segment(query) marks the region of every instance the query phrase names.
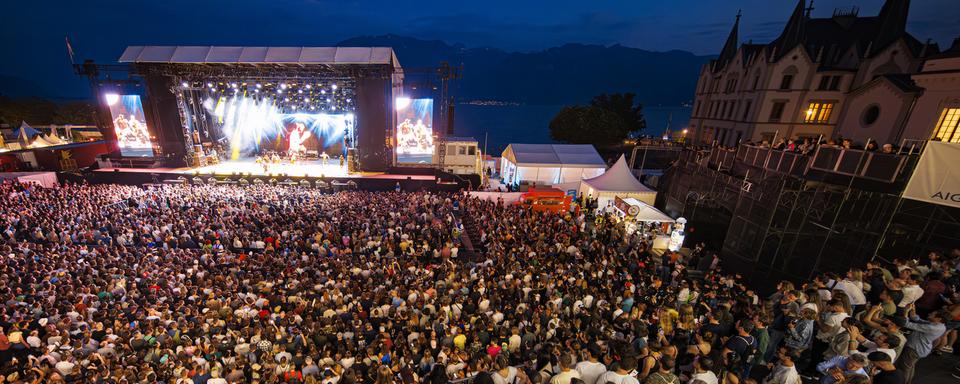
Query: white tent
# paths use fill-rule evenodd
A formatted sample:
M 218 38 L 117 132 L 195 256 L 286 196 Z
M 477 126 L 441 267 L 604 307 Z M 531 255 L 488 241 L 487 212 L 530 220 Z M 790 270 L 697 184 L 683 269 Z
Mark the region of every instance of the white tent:
M 56 144 L 51 143 L 45 139 L 42 135 L 38 135 L 32 140 L 28 146 L 28 148 L 41 148 L 51 146 Z
M 502 154 L 501 169 L 504 184 L 515 184 L 525 181 L 540 184 L 551 184 L 577 182 L 583 179 L 598 176 L 604 172 L 606 165 L 603 160 L 592 145 L 525 144 L 514 144 L 508 145 Z
M 657 192 L 639 182 L 633 175 L 626 163 L 625 157 L 621 156 L 619 160 L 608 170 L 603 174 L 593 178 L 583 180 L 579 191 L 582 196 L 590 197 L 598 200 L 598 207 L 602 209 L 611 204 L 616 196 L 623 198 L 634 198 L 649 205 L 654 205 Z

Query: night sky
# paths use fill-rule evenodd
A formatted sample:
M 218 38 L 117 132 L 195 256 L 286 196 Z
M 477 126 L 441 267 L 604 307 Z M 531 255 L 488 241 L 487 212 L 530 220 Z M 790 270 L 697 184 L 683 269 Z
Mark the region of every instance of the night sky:
M 3 0 L 0 11 L 4 17 L 0 25 L 0 75 L 35 83 L 38 95 L 50 97 L 88 97 L 85 80 L 72 74 L 63 38 L 69 36 L 79 59 L 90 58 L 103 62 L 115 62 L 126 45 L 234 45 L 325 46 L 353 36 L 394 33 L 405 36 L 464 44 L 469 47 L 488 46 L 518 51 L 537 50 L 566 43 L 615 44 L 659 51 L 677 49 L 702 54 L 716 54 L 721 47 L 739 7 L 743 9 L 741 41 L 767 42 L 778 35 L 797 1 L 791 0 L 671 0 L 667 1 L 637 0 L 529 1 L 519 0 L 449 1 L 207 0 L 116 1 L 83 1 Z M 945 48 L 960 32 L 960 8 L 955 0 L 914 0 L 907 29 L 921 40 L 931 38 Z M 883 0 L 816 0 L 814 17 L 828 17 L 835 8 L 861 7 L 860 15 L 876 15 Z

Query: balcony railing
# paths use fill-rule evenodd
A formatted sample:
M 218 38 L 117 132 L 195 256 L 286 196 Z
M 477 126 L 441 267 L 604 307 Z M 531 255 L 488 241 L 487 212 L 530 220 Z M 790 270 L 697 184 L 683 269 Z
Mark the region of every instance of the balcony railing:
M 880 152 L 829 147 L 819 147 L 811 156 L 795 152 L 776 150 L 764 147 L 741 145 L 734 150 L 717 147 L 711 148 L 708 157 L 709 164 L 720 170 L 732 170 L 736 163 L 780 173 L 801 176 L 807 175 L 811 170 L 890 183 L 895 182 L 904 170 L 912 156 L 917 155 L 918 151 L 887 154 Z

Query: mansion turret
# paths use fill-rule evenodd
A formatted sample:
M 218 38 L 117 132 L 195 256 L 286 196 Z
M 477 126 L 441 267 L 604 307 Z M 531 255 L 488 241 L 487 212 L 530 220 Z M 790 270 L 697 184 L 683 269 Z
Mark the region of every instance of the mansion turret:
M 776 137 L 789 139 L 846 137 L 862 143 L 869 139 L 898 145 L 907 139 L 923 140 L 935 138 L 960 143 L 960 39 L 942 53 L 936 43 L 921 41 L 905 31 L 910 0 L 887 0 L 877 16 L 859 17 L 857 9 L 835 11 L 830 18 L 813 18 L 804 0 L 800 0 L 778 38 L 766 44 L 738 43 L 739 14 L 718 58 L 703 66 L 697 85 L 690 127 L 696 143 L 730 146 L 749 140 L 754 142 L 769 141 Z

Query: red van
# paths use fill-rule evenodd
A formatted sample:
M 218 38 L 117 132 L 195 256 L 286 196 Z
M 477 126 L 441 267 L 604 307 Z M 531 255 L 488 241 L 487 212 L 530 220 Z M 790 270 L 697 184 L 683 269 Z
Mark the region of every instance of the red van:
M 537 188 L 531 187 L 527 192 L 522 194 L 518 203 L 537 211 L 547 211 L 557 213 L 569 212 L 572 201 L 572 197 L 568 195 L 563 191 L 555 188 Z

